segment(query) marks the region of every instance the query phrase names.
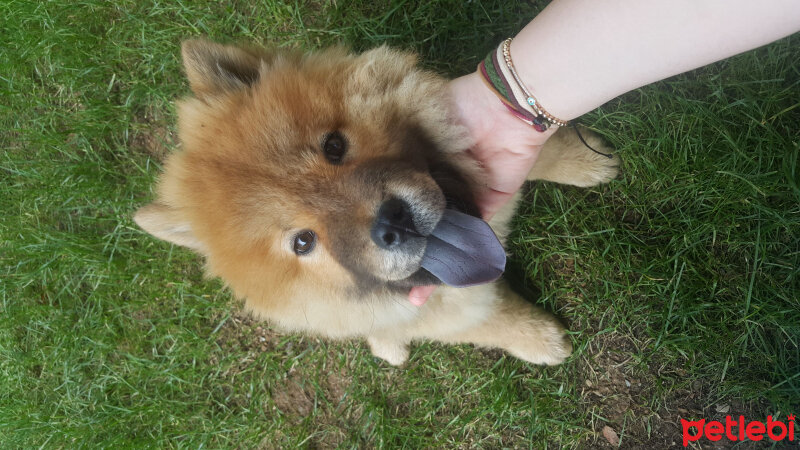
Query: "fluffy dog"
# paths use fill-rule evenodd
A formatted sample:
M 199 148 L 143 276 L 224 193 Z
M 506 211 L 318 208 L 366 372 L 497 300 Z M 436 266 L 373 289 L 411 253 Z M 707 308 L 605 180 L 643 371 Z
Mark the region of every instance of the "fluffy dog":
M 356 56 L 338 48 L 310 54 L 269 51 L 194 40 L 183 43 L 182 53 L 185 70 L 194 95 L 177 102 L 181 148 L 169 156 L 157 189 L 157 200 L 136 212 L 135 221 L 153 236 L 190 248 L 205 257 L 208 274 L 221 277 L 255 315 L 289 331 L 301 331 L 332 338 L 366 338 L 374 354 L 397 366 L 407 361 L 411 341 L 424 339 L 501 348 L 520 359 L 539 364 L 557 364 L 570 354 L 572 346 L 556 318 L 520 298 L 501 281 L 462 288 L 441 285 L 424 305 L 417 307 L 408 302 L 410 288 L 440 281 L 422 266 L 426 248 L 447 210 L 478 216 L 473 197 L 481 180 L 481 170 L 463 151 L 471 146 L 465 130 L 454 122 L 447 95 L 446 80 L 418 67 L 415 55 L 381 47 Z M 587 187 L 610 179 L 616 175 L 616 162 L 593 154 L 568 132 L 559 132 L 546 144 L 531 177 Z M 489 222 L 501 241 L 505 237 L 515 201 Z M 595 147 L 602 145 L 595 137 L 589 137 Z

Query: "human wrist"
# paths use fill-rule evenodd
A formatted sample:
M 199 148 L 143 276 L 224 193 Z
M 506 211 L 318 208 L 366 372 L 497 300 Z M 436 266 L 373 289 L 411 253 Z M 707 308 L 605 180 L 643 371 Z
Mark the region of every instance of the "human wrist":
M 542 145 L 554 132 L 559 127 L 555 125 L 543 132 L 539 132 L 530 126 L 520 121 L 503 103 L 481 79 L 481 75 L 477 71 L 453 80 L 450 84 L 450 93 L 456 106 L 456 113 L 460 122 L 468 128 L 473 138 L 479 141 L 493 135 L 495 140 L 504 140 L 510 136 L 524 136 L 527 143 L 534 145 Z
M 566 126 L 568 122 L 555 116 L 546 110 L 541 102 L 533 95 L 519 75 L 515 67 L 510 51 L 510 45 L 514 39 L 509 38 L 500 43 L 498 47 L 490 52 L 478 66 L 478 73 L 485 84 L 515 117 L 540 132 L 544 132 L 552 126 Z

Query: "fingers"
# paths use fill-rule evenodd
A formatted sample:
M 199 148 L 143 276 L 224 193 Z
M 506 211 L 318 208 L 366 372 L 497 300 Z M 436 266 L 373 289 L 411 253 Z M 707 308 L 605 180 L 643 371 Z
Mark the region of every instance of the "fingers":
M 524 183 L 528 174 L 538 158 L 539 146 L 524 153 L 513 153 L 509 151 L 473 153 L 485 169 L 487 184 L 483 190 L 477 194 L 477 204 L 485 221 L 490 218 L 507 202 L 512 198 L 513 194 L 519 190 Z
M 488 222 L 501 208 L 504 205 L 511 200 L 513 194 L 492 190 L 488 190 L 480 195 L 477 201 L 478 206 L 481 212 L 483 219 Z

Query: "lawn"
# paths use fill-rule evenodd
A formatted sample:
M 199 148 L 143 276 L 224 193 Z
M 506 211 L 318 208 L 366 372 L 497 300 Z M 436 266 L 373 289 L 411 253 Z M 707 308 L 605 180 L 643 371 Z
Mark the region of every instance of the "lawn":
M 7 1 L 0 5 L 0 437 L 2 448 L 146 447 L 217 448 L 289 447 L 484 447 L 583 448 L 610 447 L 603 427 L 614 429 L 623 448 L 664 448 L 681 444 L 679 420 L 745 415 L 751 421 L 800 412 L 800 41 L 797 36 L 622 96 L 581 119 L 615 146 L 623 162 L 621 177 L 606 186 L 585 190 L 540 183 L 529 186 L 509 244 L 509 278 L 534 301 L 555 312 L 568 326 L 577 351 L 564 365 L 545 368 L 524 363 L 498 351 L 424 343 L 416 346 L 406 367 L 394 368 L 371 356 L 364 342 L 332 342 L 281 333 L 248 318 L 218 280 L 203 278 L 202 261 L 187 251 L 153 239 L 134 225 L 131 214 L 153 197 L 151 189 L 165 155 L 176 145 L 173 100 L 189 92 L 179 65 L 179 41 L 192 36 L 314 49 L 341 42 L 359 51 L 383 43 L 419 51 L 424 65 L 452 77 L 472 70 L 489 49 L 530 20 L 547 2 L 380 1 L 272 2 L 54 0 L 47 2 Z

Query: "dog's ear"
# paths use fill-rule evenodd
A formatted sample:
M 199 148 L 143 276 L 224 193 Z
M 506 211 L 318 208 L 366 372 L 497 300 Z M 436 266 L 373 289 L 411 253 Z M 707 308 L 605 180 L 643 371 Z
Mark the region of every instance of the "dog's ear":
M 199 98 L 240 89 L 253 84 L 259 79 L 260 73 L 261 60 L 255 51 L 240 47 L 223 45 L 204 40 L 187 40 L 182 43 L 182 56 L 184 68 L 192 90 Z
M 154 202 L 139 209 L 134 216 L 134 221 L 143 229 L 157 238 L 201 252 L 205 249 L 204 245 L 197 239 L 193 232 L 190 224 L 186 218 L 181 215 L 179 210 L 159 202 Z

